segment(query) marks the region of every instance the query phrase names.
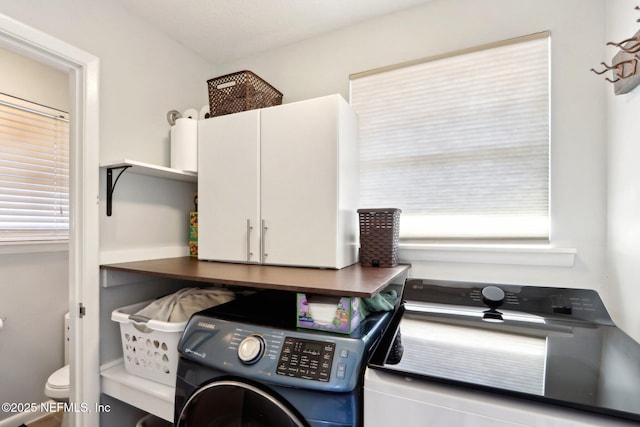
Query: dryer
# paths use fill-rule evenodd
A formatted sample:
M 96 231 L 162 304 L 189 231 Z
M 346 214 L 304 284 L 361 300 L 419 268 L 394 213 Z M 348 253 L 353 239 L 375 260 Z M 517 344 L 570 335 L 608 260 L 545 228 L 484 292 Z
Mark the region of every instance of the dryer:
M 369 357 L 389 322 L 392 313 L 378 313 L 367 317 L 353 333 L 346 335 L 296 328 L 296 293 L 266 290 L 208 309 L 192 316 L 185 329 L 178 347 L 180 358 L 178 363 L 175 404 L 175 425 L 179 427 L 271 426 L 340 427 L 362 426 L 363 398 L 363 372 Z

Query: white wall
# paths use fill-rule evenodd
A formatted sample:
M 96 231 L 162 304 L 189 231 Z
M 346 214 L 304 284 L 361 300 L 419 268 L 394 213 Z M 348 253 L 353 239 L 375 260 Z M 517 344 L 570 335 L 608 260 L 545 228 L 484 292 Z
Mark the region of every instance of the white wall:
M 64 314 L 68 309 L 68 251 L 61 252 L 20 254 L 4 254 L 0 256 L 0 317 L 7 317 L 0 334 L 0 402 L 39 402 L 45 400 L 44 387 L 48 376 L 63 365 L 63 339 L 64 335 L 63 320 Z M 0 412 L 0 421 L 12 414 Z
M 613 92 L 613 85 L 605 81 L 603 75 L 599 83 L 607 93 L 608 111 L 608 148 L 607 155 L 608 173 L 607 178 L 608 200 L 608 261 L 609 267 L 607 281 L 612 290 L 612 299 L 616 299 L 618 320 L 626 326 L 626 331 L 640 342 L 640 326 L 639 311 L 636 303 L 640 298 L 640 171 L 638 165 L 640 158 L 640 88 L 626 94 L 615 96 Z M 607 2 L 607 41 L 618 42 L 634 36 L 640 27 L 636 21 L 640 17 L 640 13 L 633 9 L 639 2 L 630 0 L 618 0 L 614 2 Z M 612 47 L 607 50 L 605 61 L 609 64 L 618 50 Z
M 190 107 L 199 108 L 207 103 L 207 93 L 206 80 L 213 75 L 212 66 L 176 42 L 130 14 L 114 1 L 90 0 L 54 0 L 50 1 L 27 0 L 16 2 L 3 1 L 0 7 L 0 12 L 67 42 L 100 58 L 100 137 L 100 159 L 104 161 L 125 157 L 158 165 L 169 165 L 168 125 L 165 114 L 172 109 L 182 111 Z
M 494 256 L 493 263 L 425 261 L 405 257 L 413 266 L 411 274 L 416 277 L 592 288 L 599 290 L 616 319 L 629 328 L 629 318 L 622 317 L 616 291 L 605 282 L 606 206 L 605 179 L 605 97 L 601 80 L 588 70 L 603 60 L 605 37 L 605 0 L 535 0 L 527 1 L 497 0 L 435 0 L 424 5 L 246 59 L 219 65 L 219 74 L 245 69 L 256 72 L 284 93 L 284 103 L 339 92 L 348 99 L 350 74 L 405 61 L 412 60 L 547 30 L 552 34 L 552 97 L 551 174 L 552 246 L 577 249 L 577 255 L 573 267 L 561 267 L 501 264 L 499 257 Z
M 2 2 L 0 12 L 82 49 L 100 58 L 100 159 L 102 163 L 125 158 L 162 166 L 170 165 L 169 125 L 166 119 L 167 112 L 174 109 L 200 108 L 208 103 L 206 80 L 216 75 L 212 65 L 139 19 L 131 15 L 116 2 L 96 0 L 56 0 L 50 1 L 27 0 L 18 2 Z M 101 254 L 105 260 L 114 260 L 108 254 L 156 247 L 188 247 L 188 214 L 192 207 L 193 184 L 177 183 L 163 179 L 150 179 L 125 172 L 114 193 L 114 215 L 107 218 L 105 211 L 105 171 L 101 169 L 100 202 L 101 206 L 100 235 Z
M 100 58 L 100 157 L 102 162 L 125 158 L 167 166 L 170 158 L 166 112 L 172 109 L 200 108 L 207 103 L 206 80 L 215 75 L 214 67 L 176 42 L 129 14 L 116 3 L 99 0 L 26 0 L 0 3 L 1 13 L 62 40 Z M 66 278 L 63 286 L 53 286 L 51 278 L 67 275 L 66 251 L 64 262 L 59 254 L 40 254 L 30 257 L 23 254 L 0 256 L 0 271 L 4 275 L 0 285 L 0 315 L 9 317 L 4 329 L 0 330 L 0 397 L 3 402 L 37 402 L 43 399 L 43 390 L 45 378 L 61 363 L 62 341 L 50 320 L 32 323 L 16 318 L 15 311 L 30 309 L 56 317 L 68 306 Z M 192 195 L 195 185 L 132 175 L 123 176 L 114 195 L 114 216 L 107 218 L 105 212 L 105 171 L 101 169 L 100 204 L 100 245 L 102 254 L 158 245 L 187 248 L 188 213 L 192 208 Z M 6 304 L 11 304 L 11 312 L 5 311 Z M 59 261 L 54 270 L 49 267 Z M 61 344 L 56 348 L 50 341 Z M 8 376 L 9 369 L 15 376 Z M 63 296 L 59 302 L 56 295 Z

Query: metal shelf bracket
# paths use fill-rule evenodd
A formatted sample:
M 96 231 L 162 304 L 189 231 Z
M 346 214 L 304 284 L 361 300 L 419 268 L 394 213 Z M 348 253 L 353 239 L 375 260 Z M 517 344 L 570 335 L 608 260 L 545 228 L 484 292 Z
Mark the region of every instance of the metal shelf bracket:
M 106 187 L 107 205 L 106 210 L 107 216 L 112 216 L 112 205 L 113 193 L 118 180 L 125 170 L 131 167 L 129 164 L 125 166 L 107 168 L 107 189 Z M 113 170 L 117 169 L 121 170 L 114 180 L 113 179 Z

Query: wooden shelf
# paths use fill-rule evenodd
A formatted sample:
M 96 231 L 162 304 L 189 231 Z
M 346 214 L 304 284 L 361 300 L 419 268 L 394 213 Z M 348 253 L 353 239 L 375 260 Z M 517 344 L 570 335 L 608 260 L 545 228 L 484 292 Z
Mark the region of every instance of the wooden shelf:
M 110 169 L 115 169 L 128 168 L 128 172 L 143 175 L 189 182 L 197 182 L 197 173 L 195 172 L 181 170 L 160 166 L 145 163 L 127 159 L 126 159 L 105 163 L 100 165 L 101 168 Z
M 191 257 L 171 258 L 102 265 L 101 269 L 199 282 L 267 289 L 271 289 L 339 296 L 348 296 L 368 298 L 372 297 L 391 284 L 404 284 L 410 265 L 400 265 L 390 268 L 363 267 L 358 263 L 340 270 L 226 263 L 201 261 Z

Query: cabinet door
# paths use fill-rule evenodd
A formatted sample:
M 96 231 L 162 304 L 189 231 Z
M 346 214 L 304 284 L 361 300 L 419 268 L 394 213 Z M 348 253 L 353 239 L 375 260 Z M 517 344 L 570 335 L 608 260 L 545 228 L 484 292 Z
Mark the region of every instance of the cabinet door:
M 331 96 L 264 109 L 262 113 L 261 132 L 262 141 L 261 204 L 262 219 L 267 228 L 264 232 L 264 263 L 269 264 L 326 267 L 336 267 L 336 242 L 338 207 L 338 178 L 337 174 L 338 154 L 337 148 L 338 138 L 337 97 Z
M 198 133 L 198 202 L 199 206 L 198 231 L 198 255 L 199 259 L 241 262 L 260 262 L 259 246 L 260 218 L 259 204 L 260 174 L 260 115 L 258 110 L 253 110 L 199 121 Z

